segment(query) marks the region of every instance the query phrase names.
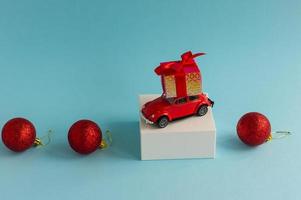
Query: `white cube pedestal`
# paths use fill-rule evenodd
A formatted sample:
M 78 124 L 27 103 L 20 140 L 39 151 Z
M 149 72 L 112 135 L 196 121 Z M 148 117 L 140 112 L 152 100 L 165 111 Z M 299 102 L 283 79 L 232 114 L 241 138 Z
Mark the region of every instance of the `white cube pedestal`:
M 140 131 L 141 153 L 141 160 L 170 159 L 206 158 L 215 158 L 216 138 L 216 129 L 212 111 L 209 107 L 207 114 L 201 117 L 197 116 L 193 116 L 171 122 L 164 128 L 158 128 L 156 125 L 146 124 L 144 120 L 140 118 Z M 143 104 L 158 97 L 160 95 L 139 95 L 140 107 L 140 111 Z

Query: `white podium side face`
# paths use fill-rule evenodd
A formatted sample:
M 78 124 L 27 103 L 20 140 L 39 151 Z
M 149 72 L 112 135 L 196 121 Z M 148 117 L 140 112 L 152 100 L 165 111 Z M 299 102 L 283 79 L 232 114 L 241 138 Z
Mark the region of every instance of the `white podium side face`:
M 174 121 L 170 122 L 166 128 L 159 128 L 155 125 L 146 124 L 144 120 L 140 118 L 140 131 L 141 153 L 141 160 L 168 159 L 177 159 L 200 158 L 215 158 L 216 138 L 216 129 L 212 111 L 209 107 L 207 114 L 201 117 L 197 116 L 192 116 Z M 140 111 L 143 104 L 156 98 L 161 95 L 140 95 L 139 98 L 140 105 L 139 107 Z

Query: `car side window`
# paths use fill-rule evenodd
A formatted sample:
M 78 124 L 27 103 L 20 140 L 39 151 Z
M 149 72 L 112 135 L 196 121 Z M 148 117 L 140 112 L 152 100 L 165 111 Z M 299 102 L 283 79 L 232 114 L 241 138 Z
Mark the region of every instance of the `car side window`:
M 183 104 L 187 102 L 186 98 L 184 97 L 185 98 L 181 98 L 176 100 L 176 104 Z
M 199 96 L 195 95 L 196 96 L 189 96 L 189 100 L 192 101 L 199 99 Z

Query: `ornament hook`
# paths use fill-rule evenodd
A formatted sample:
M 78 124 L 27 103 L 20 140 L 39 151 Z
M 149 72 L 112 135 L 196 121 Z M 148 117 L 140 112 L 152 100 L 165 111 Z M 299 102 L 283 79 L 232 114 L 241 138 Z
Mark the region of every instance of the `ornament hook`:
M 273 139 L 281 139 L 290 135 L 291 135 L 293 134 L 289 131 L 275 131 L 271 133 L 267 140 L 268 141 L 272 140 Z
M 51 142 L 51 138 L 50 135 L 51 135 L 53 131 L 52 130 L 48 130 L 47 134 L 43 136 L 40 138 L 36 138 L 34 142 L 34 147 L 42 146 L 46 146 Z M 47 142 L 45 143 L 43 142 L 44 138 L 46 138 L 47 136 Z
M 104 138 L 103 138 L 99 147 L 102 149 L 105 149 L 112 145 L 113 140 L 112 137 L 112 133 L 108 130 L 106 130 Z

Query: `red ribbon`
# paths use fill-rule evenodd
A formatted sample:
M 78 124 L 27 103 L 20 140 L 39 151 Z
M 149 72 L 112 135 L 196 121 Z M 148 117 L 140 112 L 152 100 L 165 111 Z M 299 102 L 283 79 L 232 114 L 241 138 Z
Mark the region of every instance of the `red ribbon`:
M 205 55 L 205 53 L 198 53 L 194 54 L 190 51 L 187 52 L 181 55 L 182 60 L 180 61 L 173 61 L 161 63 L 160 64 L 155 70 L 156 75 L 173 75 L 175 76 L 175 80 L 177 97 L 186 96 L 187 96 L 186 79 L 186 75 L 182 70 L 185 65 L 195 65 L 197 68 L 197 65 L 193 59 L 199 56 Z M 165 92 L 165 88 L 163 78 L 161 80 L 163 88 L 164 93 Z

